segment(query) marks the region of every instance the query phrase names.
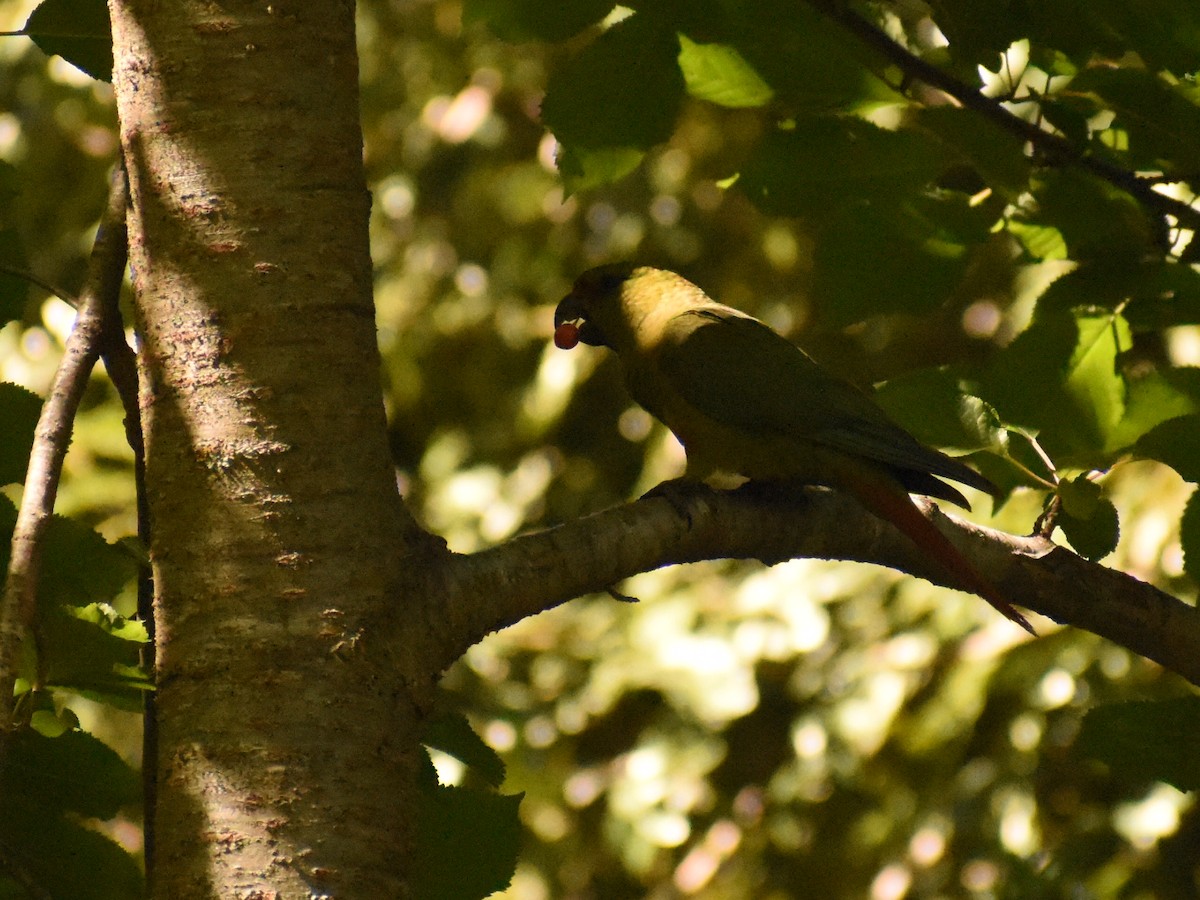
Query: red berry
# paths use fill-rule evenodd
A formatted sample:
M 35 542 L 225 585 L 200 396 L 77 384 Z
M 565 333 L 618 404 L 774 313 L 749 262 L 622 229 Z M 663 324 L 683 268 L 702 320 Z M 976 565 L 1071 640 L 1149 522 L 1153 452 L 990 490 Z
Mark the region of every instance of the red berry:
M 579 329 L 577 325 L 571 322 L 564 322 L 557 326 L 554 335 L 554 342 L 556 347 L 566 350 L 575 347 L 579 342 Z

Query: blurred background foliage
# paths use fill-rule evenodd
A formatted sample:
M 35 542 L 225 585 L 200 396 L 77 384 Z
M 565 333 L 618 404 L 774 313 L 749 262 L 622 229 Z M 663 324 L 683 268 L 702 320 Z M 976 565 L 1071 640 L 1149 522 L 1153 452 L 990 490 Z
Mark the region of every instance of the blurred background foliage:
M 1034 170 L 1008 135 L 969 131 L 974 165 L 955 165 L 897 126 L 921 119 L 922 134 L 963 135 L 950 105 L 931 95 L 914 104 L 841 32 L 799 3 L 638 4 L 637 15 L 693 24 L 692 47 L 714 38 L 703 11 L 720 6 L 746 28 L 734 94 L 700 82 L 701 58 L 687 88 L 636 65 L 626 74 L 624 115 L 589 109 L 616 63 L 591 28 L 612 6 L 445 0 L 360 0 L 359 15 L 365 157 L 375 199 L 371 227 L 383 372 L 394 455 L 405 497 L 425 523 L 464 553 L 628 499 L 682 470 L 679 445 L 626 397 L 614 360 L 597 351 L 558 352 L 549 343 L 553 307 L 581 270 L 628 257 L 679 270 L 714 296 L 768 321 L 838 373 L 864 386 L 883 381 L 906 423 L 955 443 L 937 424 L 946 383 L 913 374 L 933 366 L 1045 432 L 1067 478 L 1120 461 L 1102 480 L 1122 525 L 1109 564 L 1191 598 L 1178 524 L 1192 486 L 1164 464 L 1128 460 L 1128 446 L 1160 421 L 1193 412 L 1188 368 L 1200 358 L 1200 333 L 1184 309 L 1196 289 L 1140 211 L 1096 181 L 1063 169 Z M 649 897 L 1193 897 L 1200 893 L 1200 819 L 1191 796 L 1138 772 L 1089 759 L 1076 745 L 1085 711 L 1104 702 L 1184 696 L 1187 684 L 1118 646 L 1041 620 L 1033 642 L 976 599 L 861 565 L 797 561 L 773 567 L 718 562 L 648 573 L 619 587 L 641 603 L 586 597 L 488 638 L 445 675 L 446 704 L 463 712 L 508 764 L 506 792 L 523 791 L 524 845 L 510 899 Z M 1189 3 L 1145 0 L 1131 19 L 1108 2 L 1072 19 L 1059 1 L 1024 19 L 1008 6 L 906 2 L 874 8 L 891 33 L 996 98 L 1091 78 L 1093 85 L 1009 107 L 1032 121 L 1040 114 L 1068 135 L 1110 142 L 1122 163 L 1173 173 L 1199 151 L 1195 84 L 1200 28 Z M 0 41 L 0 253 L 71 292 L 79 285 L 117 146 L 111 90 L 18 37 Z M 97 374 L 80 419 L 58 508 L 114 541 L 135 533 L 131 465 L 113 389 Z M 73 314 L 63 302 L 7 285 L 0 377 L 44 394 Z M 66 690 L 55 705 L 138 765 L 137 717 Z M 1038 481 L 994 457 L 985 462 L 1013 492 L 980 519 L 1026 533 L 1044 504 Z M 1096 373 L 1080 363 L 1076 331 L 1057 343 L 1048 295 L 1079 329 L 1081 296 L 1113 345 Z M 1121 369 L 1120 409 L 1078 440 L 1069 402 L 1085 394 L 1104 410 L 1114 366 Z M 867 172 L 852 147 L 880 132 L 904 137 L 887 172 Z M 1127 304 L 1153 278 L 1169 280 L 1175 307 Z M 102 827 L 127 847 L 138 848 L 137 814 L 129 808 Z M 1113 288 L 1111 262 L 1159 267 L 1132 286 Z M 567 146 L 563 151 L 538 118 L 548 83 L 566 98 L 546 110 Z M 34 3 L 0 0 L 5 28 L 20 28 Z M 1050 473 L 1015 429 L 1013 454 L 1047 479 Z M 471 781 L 452 757 L 434 754 L 443 782 Z M 132 585 L 105 598 L 119 615 L 134 614 Z M 861 124 L 836 129 L 820 114 L 836 106 Z M 630 40 L 652 60 L 661 45 L 636 33 Z M 1151 412 L 1129 422 L 1140 389 Z M 565 192 L 556 153 L 576 191 Z

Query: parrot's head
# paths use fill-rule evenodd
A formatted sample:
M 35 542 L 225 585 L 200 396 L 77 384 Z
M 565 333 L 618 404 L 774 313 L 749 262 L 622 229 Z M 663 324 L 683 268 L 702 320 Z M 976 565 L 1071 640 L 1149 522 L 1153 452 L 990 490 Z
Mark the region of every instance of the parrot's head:
M 555 332 L 554 341 L 560 349 L 570 349 L 580 342 L 594 346 L 605 346 L 614 348 L 623 324 L 622 293 L 627 283 L 639 270 L 629 263 L 616 263 L 590 269 L 578 277 L 571 291 L 557 306 L 554 317 Z

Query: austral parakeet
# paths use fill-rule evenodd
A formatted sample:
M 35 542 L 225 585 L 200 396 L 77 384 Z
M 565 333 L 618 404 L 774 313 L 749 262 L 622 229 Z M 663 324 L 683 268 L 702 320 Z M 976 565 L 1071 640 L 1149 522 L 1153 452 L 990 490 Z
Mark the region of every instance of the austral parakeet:
M 611 348 L 620 358 L 630 395 L 675 434 L 686 450 L 689 477 L 704 478 L 716 472 L 734 473 L 752 480 L 789 480 L 830 486 L 846 492 L 907 535 L 964 588 L 980 595 L 1006 616 L 1033 633 L 1027 622 L 922 513 L 908 494 L 919 493 L 968 507 L 965 497 L 942 478 L 995 494 L 996 488 L 983 476 L 939 451 L 926 446 L 896 424 L 865 393 L 824 371 L 807 355 L 757 319 L 711 300 L 701 289 L 671 271 L 615 263 L 582 273 L 555 311 L 555 344 L 566 350 L 581 342 Z

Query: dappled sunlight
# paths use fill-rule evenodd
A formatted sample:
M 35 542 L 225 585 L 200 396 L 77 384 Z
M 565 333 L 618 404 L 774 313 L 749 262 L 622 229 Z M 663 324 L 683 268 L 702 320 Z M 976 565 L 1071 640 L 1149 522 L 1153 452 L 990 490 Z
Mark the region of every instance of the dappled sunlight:
M 1136 653 L 1045 619 L 1035 620 L 1036 640 L 997 614 L 982 599 L 871 565 L 805 559 L 770 565 L 718 561 L 648 572 L 611 587 L 636 603 L 601 594 L 571 601 L 491 635 L 445 672 L 441 703 L 461 711 L 506 764 L 505 793 L 526 792 L 520 810 L 526 847 L 505 899 L 1047 896 L 1068 888 L 1094 897 L 1154 896 L 1164 883 L 1193 884 L 1197 817 L 1194 796 L 1088 756 L 1079 746 L 1088 710 L 1112 703 L 1178 697 L 1192 690 Z M 640 166 L 611 185 L 568 191 L 558 173 L 565 147 L 544 129 L 539 117 L 549 77 L 586 38 L 572 44 L 507 43 L 464 21 L 460 0 L 358 0 L 363 146 L 373 197 L 370 223 L 376 322 L 392 459 L 406 500 L 420 522 L 457 552 L 469 553 L 633 499 L 685 471 L 680 441 L 631 399 L 610 352 L 552 345 L 553 310 L 580 273 L 596 264 L 627 258 L 679 270 L 714 297 L 756 316 L 862 387 L 930 370 L 976 391 L 1002 353 L 1046 313 L 1039 302 L 1080 270 L 1075 235 L 1037 222 L 1020 149 L 1015 161 L 973 147 L 973 154 L 937 143 L 938 163 L 954 156 L 954 168 L 917 198 L 889 212 L 874 193 L 837 207 L 855 189 L 841 182 L 803 216 L 754 205 L 744 189 L 756 146 L 814 112 L 807 84 L 752 110 L 684 100 L 669 137 L 649 148 Z M 0 157 L 26 182 L 48 187 L 13 195 L 1 212 L 18 223 L 31 268 L 76 289 L 94 235 L 98 193 L 117 135 L 110 91 L 18 38 L 0 42 Z M 1094 477 L 1120 513 L 1120 542 L 1102 563 L 1194 599 L 1178 523 L 1196 486 L 1165 465 L 1132 456 L 1123 431 L 1104 436 L 1122 454 Z M 129 455 L 120 408 L 99 370 L 85 394 L 57 507 L 114 541 L 136 531 Z M 1063 83 L 1063 72 L 1153 70 L 1142 56 L 1069 66 L 1063 53 L 1024 40 L 982 47 L 963 68 L 1024 121 L 1094 131 L 1111 124 L 1112 111 L 1093 115 L 1094 91 L 1058 91 L 1054 105 L 1032 102 Z M 36 289 L 0 330 L 0 377 L 44 394 L 75 312 Z M 1138 321 L 1103 369 L 1149 371 L 1165 360 L 1187 381 L 1200 361 L 1200 326 L 1181 324 L 1155 332 L 1155 309 Z M 971 493 L 973 521 L 1027 535 L 1044 509 L 1045 491 L 993 458 L 1015 487 L 1002 501 Z M 902 101 L 895 82 L 859 96 L 838 121 L 885 126 L 889 138 L 912 128 L 925 111 L 961 112 L 946 94 L 919 108 Z M 88 725 L 130 760 L 141 748 L 127 715 L 79 704 Z M 889 21 L 933 61 L 951 45 L 920 5 Z M 233 422 L 241 446 L 264 437 L 245 409 L 211 409 L 212 422 L 194 422 L 196 452 L 219 449 L 207 433 Z M 1189 414 L 1167 380 L 1123 384 L 1111 402 L 1114 418 L 1163 394 L 1175 415 Z M 1036 467 L 1048 422 L 993 436 L 1026 470 Z M 1043 347 L 1025 362 L 1019 393 L 1056 414 L 1062 397 L 1043 392 L 1055 373 L 1038 369 Z M 479 778 L 460 759 L 431 754 L 442 784 L 473 785 Z M 1190 283 L 1148 285 L 1161 308 L 1195 302 Z M 1194 233 L 1165 225 L 1153 241 L 1182 250 Z M 19 29 L 34 0 L 5 4 L 0 21 Z M 1067 445 L 1058 459 L 1064 481 L 1084 455 Z M 119 613 L 136 608 L 133 584 L 113 596 Z M 1003 178 L 972 170 L 976 150 Z M 993 477 L 987 448 L 969 462 Z M 1153 189 L 1190 200 L 1182 182 Z M 206 340 L 222 337 L 224 324 L 202 323 Z M 910 153 L 868 177 L 906 168 Z M 993 408 L 979 400 L 977 425 Z

